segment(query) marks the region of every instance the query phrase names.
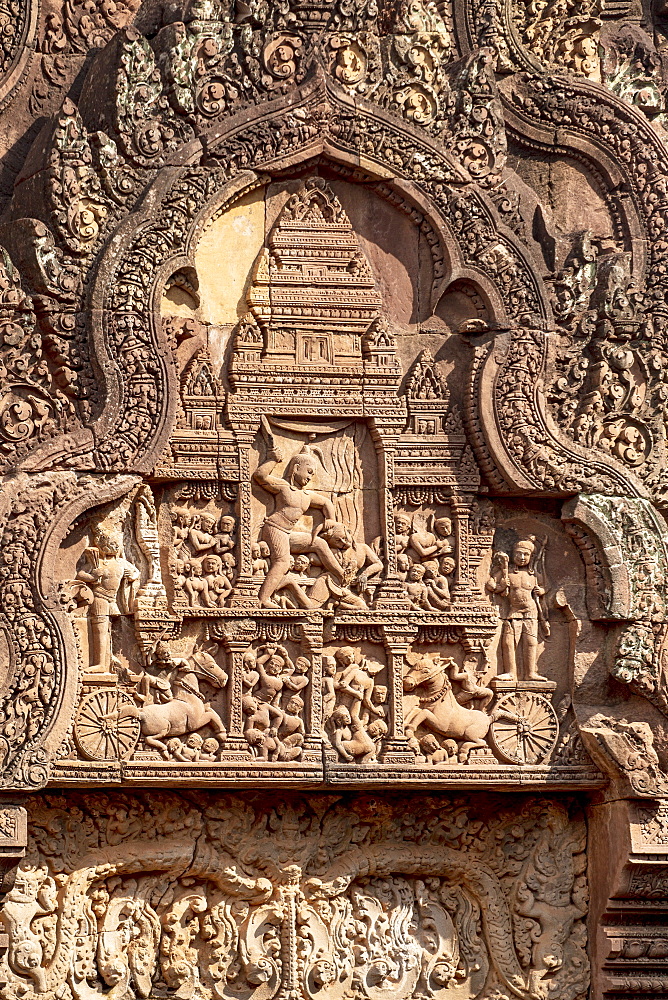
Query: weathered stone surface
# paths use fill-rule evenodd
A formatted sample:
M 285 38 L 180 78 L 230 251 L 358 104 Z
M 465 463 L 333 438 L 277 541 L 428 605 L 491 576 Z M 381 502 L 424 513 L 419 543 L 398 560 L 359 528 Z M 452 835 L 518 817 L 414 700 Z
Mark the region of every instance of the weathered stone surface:
M 666 11 L 632 0 L 466 0 L 104 1 L 0 2 L 0 843 L 7 952 L 0 970 L 7 998 L 222 998 L 511 998 L 650 997 L 667 992 L 665 907 L 668 774 L 667 126 Z M 585 869 L 593 888 L 587 940 Z
M 473 805 L 462 797 L 388 801 L 382 807 L 371 797 L 288 797 L 264 806 L 256 798 L 215 794 L 145 796 L 114 793 L 48 795 L 31 810 L 29 847 L 0 913 L 9 937 L 6 996 L 78 994 L 122 988 L 137 995 L 278 996 L 290 989 L 295 995 L 434 996 L 537 996 L 584 997 L 587 984 L 586 929 L 585 824 L 573 802 L 547 804 L 523 795 Z M 83 952 L 81 926 L 88 927 Z

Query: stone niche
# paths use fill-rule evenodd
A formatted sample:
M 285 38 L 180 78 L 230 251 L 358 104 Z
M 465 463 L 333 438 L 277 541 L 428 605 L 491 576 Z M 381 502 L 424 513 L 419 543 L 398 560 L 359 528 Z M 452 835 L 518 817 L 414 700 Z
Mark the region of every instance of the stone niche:
M 545 504 L 489 497 L 466 430 L 466 373 L 472 347 L 461 334 L 463 298 L 432 228 L 384 189 L 369 191 L 324 169 L 241 192 L 200 220 L 191 261 L 163 283 L 160 320 L 179 372 L 177 412 L 168 443 L 145 481 L 81 517 L 67 529 L 54 564 L 56 588 L 74 634 L 82 681 L 72 727 L 57 754 L 58 780 L 78 782 L 99 773 L 172 782 L 347 782 L 476 780 L 512 788 L 518 775 L 540 786 L 596 788 L 604 779 L 575 731 L 571 692 L 579 643 L 598 642 L 585 602 L 585 570 L 576 543 Z M 481 294 L 465 298 L 480 324 L 488 311 Z

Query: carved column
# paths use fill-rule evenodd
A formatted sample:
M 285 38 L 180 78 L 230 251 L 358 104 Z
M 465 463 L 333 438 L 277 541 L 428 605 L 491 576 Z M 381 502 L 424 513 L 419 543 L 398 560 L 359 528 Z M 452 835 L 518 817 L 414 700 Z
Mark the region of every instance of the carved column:
M 386 576 L 379 590 L 375 605 L 377 607 L 409 607 L 402 582 L 397 575 L 397 559 L 395 538 L 394 509 L 392 490 L 394 483 L 394 463 L 395 449 L 378 435 L 374 435 L 380 467 L 382 508 L 381 513 L 384 543 L 385 547 Z
M 240 478 L 236 510 L 239 526 L 239 571 L 235 587 L 230 602 L 231 607 L 258 607 L 257 585 L 252 576 L 252 563 L 251 506 L 252 498 L 250 464 L 251 449 L 255 433 L 245 430 L 235 430 L 235 434 L 239 455 Z
M 414 763 L 414 755 L 408 745 L 404 730 L 403 707 L 403 680 L 407 654 L 417 631 L 410 631 L 404 625 L 395 627 L 384 625 L 383 630 L 383 643 L 386 651 L 390 710 L 388 737 L 381 758 L 383 763 Z
M 309 706 L 309 714 L 304 753 L 308 759 L 310 750 L 320 755 L 322 743 L 322 659 L 323 637 L 322 621 L 319 616 L 301 622 L 301 628 L 303 644 L 307 647 L 311 664 Z
M 154 499 L 150 488 L 144 486 L 138 492 L 134 501 L 134 514 L 137 539 L 146 559 L 149 569 L 148 578 L 137 594 L 136 603 L 137 611 L 150 617 L 150 611 L 154 609 L 167 610 L 167 596 L 161 573 L 160 542 Z
M 227 654 L 228 690 L 228 736 L 225 747 L 225 751 L 242 751 L 247 752 L 248 746 L 243 735 L 242 697 L 243 691 L 243 656 L 249 645 L 256 636 L 255 626 L 251 623 L 252 628 L 242 635 L 241 630 L 230 626 L 212 630 L 212 636 L 222 642 Z
M 456 538 L 457 556 L 452 594 L 455 601 L 469 601 L 473 599 L 472 589 L 471 570 L 469 560 L 469 541 L 470 519 L 473 504 L 475 499 L 473 495 L 464 494 L 451 497 L 451 502 Z

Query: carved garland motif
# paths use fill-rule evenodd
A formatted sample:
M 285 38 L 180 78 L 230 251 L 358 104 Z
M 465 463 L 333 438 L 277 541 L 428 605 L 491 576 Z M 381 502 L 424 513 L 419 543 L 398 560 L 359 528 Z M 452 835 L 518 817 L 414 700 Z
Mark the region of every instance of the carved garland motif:
M 0 913 L 9 937 L 6 996 L 49 996 L 63 991 L 101 995 L 121 985 L 127 996 L 166 996 L 192 989 L 202 996 L 275 996 L 286 990 L 304 998 L 345 991 L 371 998 L 388 993 L 439 997 L 454 989 L 465 997 L 583 998 L 586 991 L 584 825 L 576 811 L 526 798 L 478 814 L 461 799 L 423 801 L 418 815 L 408 803 L 388 804 L 379 817 L 376 799 L 287 799 L 272 808 L 238 797 L 197 796 L 194 801 L 169 792 L 159 800 L 109 793 L 103 796 L 49 796 L 31 811 L 29 851 Z M 474 836 L 465 832 L 469 823 L 477 824 Z

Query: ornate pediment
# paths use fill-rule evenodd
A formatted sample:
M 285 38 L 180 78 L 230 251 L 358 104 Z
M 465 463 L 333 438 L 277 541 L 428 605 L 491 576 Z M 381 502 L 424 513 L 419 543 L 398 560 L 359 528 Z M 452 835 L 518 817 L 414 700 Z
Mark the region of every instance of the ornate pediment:
M 27 853 L 0 904 L 0 991 L 7 1000 L 511 1000 L 584 1000 L 593 958 L 592 998 L 667 996 L 664 904 L 668 855 L 668 337 L 668 92 L 665 3 L 624 0 L 56 0 L 3 0 L 0 20 L 0 872 Z M 586 871 L 595 885 L 586 944 Z

